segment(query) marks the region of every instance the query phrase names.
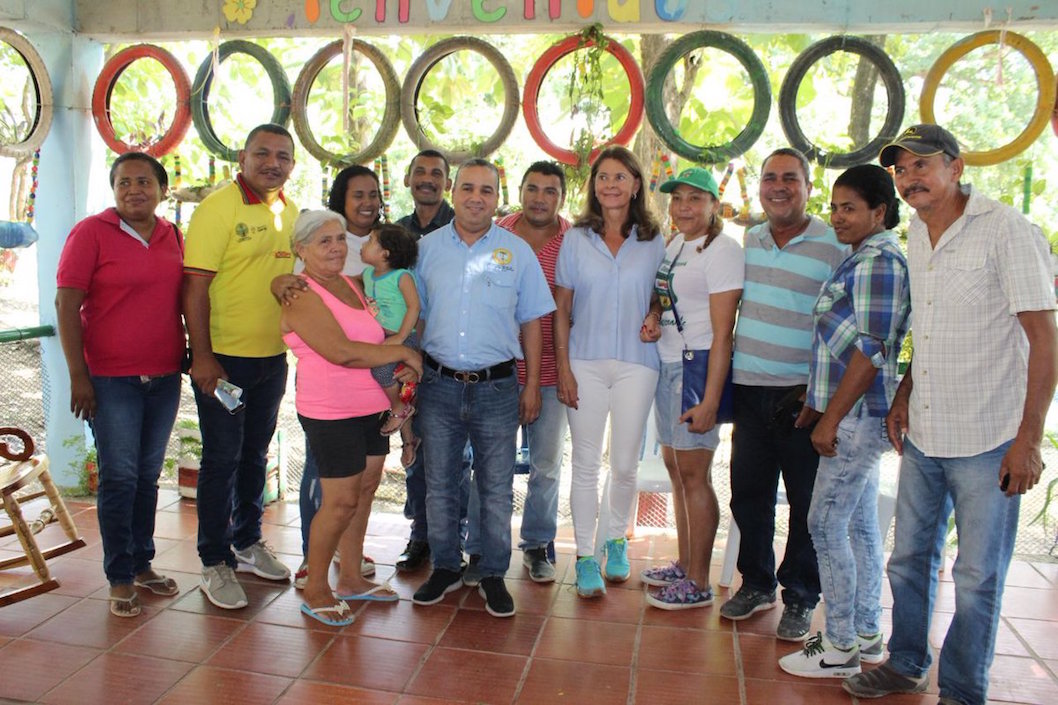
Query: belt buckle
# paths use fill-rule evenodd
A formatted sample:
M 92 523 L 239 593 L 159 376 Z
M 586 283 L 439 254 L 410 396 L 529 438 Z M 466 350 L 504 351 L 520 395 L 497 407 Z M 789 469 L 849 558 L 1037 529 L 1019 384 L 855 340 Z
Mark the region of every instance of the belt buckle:
M 453 377 L 458 381 L 465 383 L 476 383 L 480 381 L 481 377 L 478 371 L 454 371 Z

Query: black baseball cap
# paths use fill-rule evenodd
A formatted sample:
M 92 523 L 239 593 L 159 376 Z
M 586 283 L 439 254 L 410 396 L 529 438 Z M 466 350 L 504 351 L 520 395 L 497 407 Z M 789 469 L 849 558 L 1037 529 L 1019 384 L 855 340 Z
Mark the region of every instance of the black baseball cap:
M 957 158 L 961 155 L 958 143 L 952 134 L 938 125 L 932 124 L 919 124 L 907 128 L 898 138 L 881 149 L 879 156 L 879 163 L 886 168 L 895 164 L 898 149 L 903 149 L 919 156 L 933 156 L 939 154 L 946 154 L 953 158 Z

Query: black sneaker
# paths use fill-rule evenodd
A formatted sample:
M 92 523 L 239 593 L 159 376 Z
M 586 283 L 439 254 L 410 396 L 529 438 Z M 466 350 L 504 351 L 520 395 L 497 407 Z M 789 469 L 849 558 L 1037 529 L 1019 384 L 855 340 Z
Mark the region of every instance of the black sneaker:
M 409 540 L 404 551 L 398 558 L 395 564 L 396 569 L 399 571 L 409 572 L 417 570 L 427 562 L 430 556 L 430 548 L 428 543 L 424 541 L 413 540 Z
M 443 569 L 434 569 L 427 581 L 414 593 L 412 600 L 415 604 L 424 605 L 431 605 L 440 602 L 445 595 L 463 587 L 461 572 Z
M 737 593 L 726 601 L 720 609 L 721 616 L 730 620 L 739 621 L 748 618 L 757 612 L 774 608 L 776 597 L 774 592 L 765 592 L 742 586 Z
M 483 578 L 479 582 L 478 592 L 486 600 L 486 612 L 495 617 L 509 617 L 515 615 L 515 607 L 513 599 L 505 587 L 505 583 L 503 577 L 492 576 Z
M 776 635 L 779 639 L 797 642 L 805 640 L 809 633 L 814 607 L 796 604 L 786 604 L 783 613 L 777 628 Z
M 555 568 L 551 561 L 549 560 L 546 547 L 526 548 L 523 553 L 523 564 L 529 571 L 529 575 L 532 581 L 540 583 L 554 582 L 555 578 Z

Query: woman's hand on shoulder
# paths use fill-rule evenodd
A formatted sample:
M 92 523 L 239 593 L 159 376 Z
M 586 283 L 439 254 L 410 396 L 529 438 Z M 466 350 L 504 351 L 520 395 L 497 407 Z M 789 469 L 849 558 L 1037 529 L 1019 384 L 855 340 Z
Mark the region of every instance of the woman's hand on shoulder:
M 308 285 L 303 277 L 291 274 L 279 275 L 273 279 L 270 285 L 270 290 L 272 294 L 281 305 L 288 306 L 295 300 L 296 300 L 301 292 L 308 290 Z

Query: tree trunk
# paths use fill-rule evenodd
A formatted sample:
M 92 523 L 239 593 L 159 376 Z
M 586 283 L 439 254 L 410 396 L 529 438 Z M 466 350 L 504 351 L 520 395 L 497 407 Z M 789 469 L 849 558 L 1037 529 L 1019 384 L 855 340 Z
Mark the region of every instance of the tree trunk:
M 859 149 L 870 141 L 872 136 L 870 130 L 870 123 L 874 97 L 874 92 L 879 75 L 878 69 L 873 62 L 866 58 L 861 56 L 858 63 L 851 99 L 852 101 L 849 128 L 848 132 L 853 144 L 853 149 Z M 862 38 L 884 50 L 886 35 L 870 35 Z
M 671 73 L 666 78 L 663 88 L 663 98 L 665 105 L 665 113 L 674 124 L 678 124 L 680 114 L 692 90 L 701 62 L 689 58 L 692 54 L 682 58 L 683 72 L 683 81 L 678 87 Z M 643 186 L 648 189 L 655 161 L 658 157 L 658 149 L 668 154 L 668 150 L 655 134 L 648 121 L 644 119 L 643 124 L 637 135 L 632 148 L 644 170 L 644 176 L 647 181 Z M 660 56 L 673 41 L 669 36 L 656 34 L 643 34 L 640 39 L 641 64 L 645 76 L 647 76 Z M 657 190 L 651 195 L 654 211 L 661 220 L 667 222 L 667 198 Z M 662 165 L 659 169 L 658 184 L 667 179 Z M 670 163 L 674 171 L 678 168 L 675 155 L 670 155 Z

